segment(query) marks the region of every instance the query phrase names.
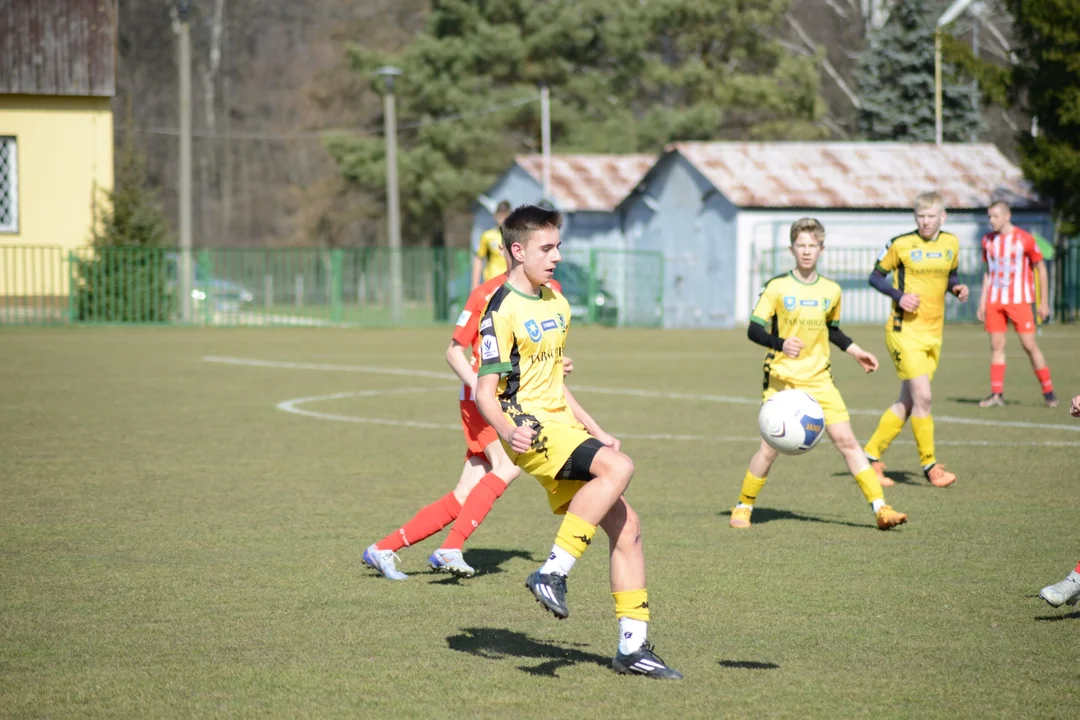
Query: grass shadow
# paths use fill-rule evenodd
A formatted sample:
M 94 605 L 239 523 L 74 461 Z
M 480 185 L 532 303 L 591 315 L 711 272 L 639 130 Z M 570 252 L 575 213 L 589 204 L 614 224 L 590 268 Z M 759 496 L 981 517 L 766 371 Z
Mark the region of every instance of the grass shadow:
M 463 628 L 460 634 L 447 637 L 448 648 L 491 660 L 501 660 L 508 657 L 543 661 L 538 665 L 522 665 L 517 668 L 530 675 L 557 678 L 559 669 L 579 664 L 600 666 L 610 668 L 611 658 L 583 650 L 588 644 L 541 641 L 531 638 L 525 634 L 501 628 Z
M 945 398 L 948 402 L 952 402 L 963 405 L 976 405 L 984 399 L 984 397 L 974 398 L 952 397 Z M 1005 406 L 1009 406 L 1011 405 L 1018 406 L 1024 404 L 1018 401 L 1004 400 Z M 995 409 L 992 407 L 990 408 L 982 408 L 989 410 Z
M 857 528 L 873 528 L 872 524 L 862 524 L 808 515 L 782 509 L 764 508 L 755 508 L 751 519 L 753 526 L 777 520 L 795 520 L 805 522 L 811 522 L 840 525 Z M 728 510 L 717 514 L 730 517 L 732 511 Z
M 1067 614 L 1037 616 L 1033 617 L 1035 621 L 1046 622 L 1053 622 L 1067 620 L 1080 620 L 1080 611 L 1075 611 Z
M 897 484 L 901 484 L 912 487 L 923 487 L 932 488 L 933 486 L 929 484 L 921 473 L 899 470 L 901 471 L 888 471 L 884 473 L 886 477 L 892 480 Z M 851 477 L 850 473 L 845 471 L 832 472 L 832 477 Z
M 464 550 L 464 560 L 477 571 L 475 577 L 505 572 L 501 566 L 508 561 L 520 558 L 534 563 L 538 562 L 532 552 L 523 550 L 511 550 L 496 548 L 479 548 Z M 434 581 L 430 584 L 451 585 L 460 584 L 461 579 L 452 575 L 447 575 L 441 579 Z M 435 570 L 429 570 L 426 574 L 431 575 L 443 576 L 444 574 Z
M 739 669 L 764 670 L 779 669 L 780 665 L 770 662 L 764 662 L 740 660 L 721 660 L 717 662 L 721 667 Z

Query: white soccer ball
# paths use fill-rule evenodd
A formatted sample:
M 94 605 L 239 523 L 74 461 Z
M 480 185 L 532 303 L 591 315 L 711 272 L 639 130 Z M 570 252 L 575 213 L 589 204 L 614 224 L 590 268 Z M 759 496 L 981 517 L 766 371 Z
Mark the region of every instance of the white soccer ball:
M 824 433 L 824 413 L 819 403 L 811 396 L 804 391 L 791 389 L 778 392 L 767 399 L 763 404 L 759 413 L 758 422 L 761 436 L 769 446 L 781 453 L 789 455 L 799 455 L 811 450 L 818 442 Z

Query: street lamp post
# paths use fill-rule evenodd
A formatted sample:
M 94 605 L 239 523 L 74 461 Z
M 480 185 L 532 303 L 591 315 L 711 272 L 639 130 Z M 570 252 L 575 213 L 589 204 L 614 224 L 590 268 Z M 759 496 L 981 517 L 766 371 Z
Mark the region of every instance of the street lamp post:
M 387 211 L 388 219 L 388 241 L 390 252 L 390 291 L 391 317 L 394 325 L 399 325 L 402 320 L 402 267 L 400 214 L 397 167 L 396 108 L 394 90 L 395 79 L 402 75 L 402 70 L 391 65 L 377 68 L 376 73 L 384 80 L 386 88 L 384 96 L 384 134 L 386 154 Z
M 192 245 L 191 226 L 192 204 L 192 172 L 191 83 L 190 22 L 190 0 L 179 0 L 177 6 L 179 25 L 179 179 L 179 261 L 178 266 L 181 320 L 186 323 L 192 321 Z

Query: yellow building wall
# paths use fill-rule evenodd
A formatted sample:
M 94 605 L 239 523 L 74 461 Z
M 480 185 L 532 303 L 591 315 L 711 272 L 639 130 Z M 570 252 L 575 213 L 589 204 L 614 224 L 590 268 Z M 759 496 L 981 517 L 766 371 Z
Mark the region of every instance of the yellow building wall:
M 17 148 L 18 228 L 16 232 L 0 232 L 0 296 L 53 293 L 53 287 L 40 287 L 45 277 L 56 277 L 54 269 L 40 267 L 41 260 L 20 259 L 26 253 L 11 251 L 10 246 L 53 246 L 62 248 L 61 256 L 65 256 L 68 250 L 88 244 L 96 206 L 102 202 L 102 192 L 113 186 L 113 119 L 110 98 L 21 95 L 0 95 L 0 135 L 16 137 Z M 22 266 L 32 262 L 33 268 Z

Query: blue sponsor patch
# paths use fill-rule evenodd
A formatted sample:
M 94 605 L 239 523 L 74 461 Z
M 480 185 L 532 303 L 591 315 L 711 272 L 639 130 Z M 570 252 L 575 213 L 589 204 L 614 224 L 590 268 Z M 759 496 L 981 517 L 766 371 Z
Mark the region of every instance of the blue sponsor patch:
M 539 326 L 534 319 L 530 319 L 525 322 L 524 326 L 531 340 L 538 342 L 542 336 L 542 332 Z
M 937 252 L 928 252 L 927 254 L 927 258 L 931 258 L 938 259 L 943 257 L 943 253 Z
M 811 299 L 804 299 L 799 301 L 799 306 L 810 307 L 818 307 L 818 301 Z
M 542 330 L 545 331 L 553 330 L 557 329 L 557 324 L 555 320 L 550 319 L 542 321 L 541 326 Z
M 786 310 L 794 310 L 796 303 L 796 298 L 793 296 L 785 296 L 783 299 L 784 306 Z
M 910 254 L 911 260 L 915 262 L 921 261 L 922 257 L 922 250 L 913 250 Z

